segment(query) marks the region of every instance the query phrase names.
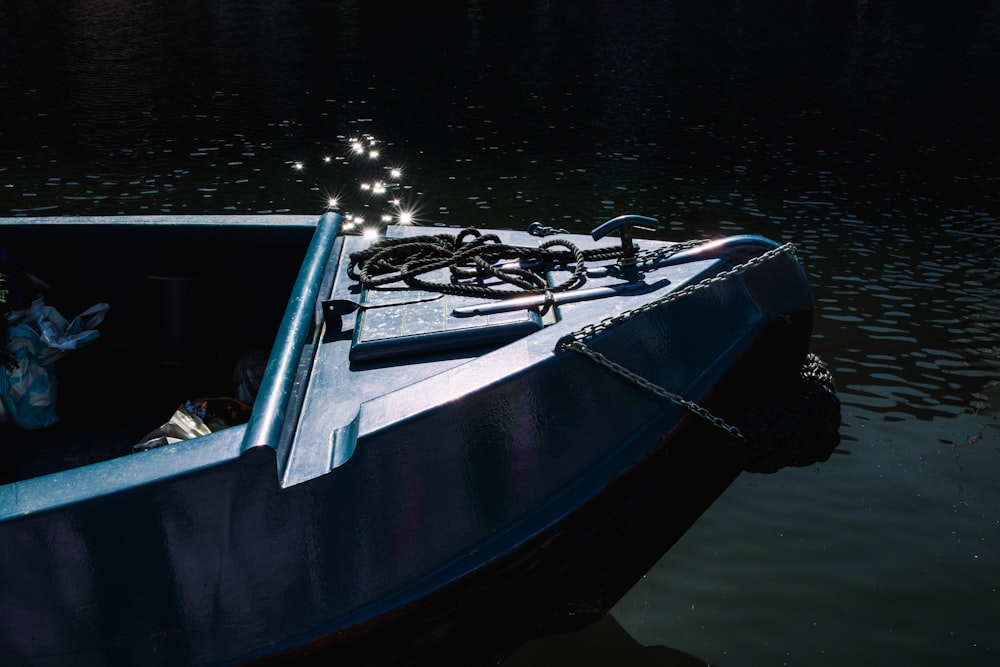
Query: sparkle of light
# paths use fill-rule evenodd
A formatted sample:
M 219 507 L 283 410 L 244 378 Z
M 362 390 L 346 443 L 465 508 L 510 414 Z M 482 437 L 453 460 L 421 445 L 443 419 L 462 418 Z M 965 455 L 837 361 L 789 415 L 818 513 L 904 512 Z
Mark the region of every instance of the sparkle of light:
M 399 215 L 399 224 L 404 225 L 410 225 L 414 223 L 413 213 L 409 211 L 402 211 Z
M 365 228 L 362 233 L 364 238 L 369 241 L 373 241 L 377 239 L 379 235 L 378 229 L 374 228 Z
M 295 162 L 292 167 L 296 170 L 301 170 L 305 167 L 304 166 L 302 162 Z
M 329 163 L 331 161 L 331 157 L 329 156 L 324 156 L 323 160 L 325 163 Z
M 379 157 L 379 151 L 375 150 L 373 150 L 368 153 L 368 157 L 371 159 L 374 159 Z
M 401 177 L 401 170 L 397 168 L 394 168 L 390 170 L 390 176 L 397 179 Z
M 387 214 L 383 214 L 381 217 L 382 222 L 386 223 L 390 223 L 392 220 L 392 216 Z

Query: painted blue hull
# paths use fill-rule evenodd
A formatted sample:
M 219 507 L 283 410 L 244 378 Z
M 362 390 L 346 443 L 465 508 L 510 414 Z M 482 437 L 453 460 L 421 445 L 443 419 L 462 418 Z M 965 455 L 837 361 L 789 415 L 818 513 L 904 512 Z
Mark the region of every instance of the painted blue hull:
M 655 291 L 561 304 L 558 319 L 506 343 L 460 339 L 460 347 L 407 350 L 407 340 L 365 347 L 362 321 L 377 309 L 335 312 L 362 297 L 346 272 L 348 256 L 369 242 L 339 233 L 339 216 L 329 213 L 318 221 L 289 215 L 269 226 L 265 219 L 189 218 L 0 221 L 0 238 L 22 239 L 21 250 L 54 230 L 83 235 L 111 235 L 141 243 L 145 233 L 258 235 L 263 248 L 285 234 L 301 245 L 302 264 L 277 328 L 263 383 L 249 423 L 191 440 L 0 485 L 0 654 L 19 664 L 58 665 L 121 664 L 236 664 L 318 653 L 363 662 L 446 655 L 470 647 L 478 652 L 462 659 L 492 659 L 572 616 L 588 619 L 605 612 L 699 516 L 739 473 L 713 426 L 558 343 L 567 334 L 610 315 L 652 304 L 648 310 L 588 337 L 586 345 L 657 384 L 718 410 L 797 371 L 808 348 L 813 304 L 806 278 L 794 258 L 783 255 L 671 302 L 662 297 L 776 247 L 761 237 L 742 237 L 698 250 L 662 269 Z M 230 323 L 211 321 L 238 339 L 257 327 L 251 298 Z M 525 233 L 503 232 L 505 241 L 527 245 L 538 241 Z M 255 289 L 253 279 L 239 283 L 242 293 Z M 572 236 L 581 246 L 602 244 Z

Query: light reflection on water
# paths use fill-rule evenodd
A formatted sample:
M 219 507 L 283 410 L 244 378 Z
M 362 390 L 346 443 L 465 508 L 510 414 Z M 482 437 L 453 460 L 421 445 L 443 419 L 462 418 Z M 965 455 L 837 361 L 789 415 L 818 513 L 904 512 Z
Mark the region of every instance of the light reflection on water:
M 389 163 L 402 169 L 396 211 L 413 210 L 418 223 L 524 228 L 534 220 L 580 233 L 617 214 L 658 216 L 669 240 L 749 232 L 796 243 L 817 297 L 814 349 L 832 366 L 844 406 L 841 450 L 826 464 L 766 477 L 744 475 L 614 612 L 620 623 L 640 641 L 676 647 L 721 665 L 830 664 L 988 664 L 1000 649 L 991 627 L 1000 616 L 995 564 L 1000 561 L 1000 503 L 996 475 L 1000 438 L 1000 171 L 994 127 L 1000 14 L 995 1 L 956 10 L 946 3 L 811 3 L 791 12 L 756 3 L 531 3 L 528 8 L 472 1 L 425 18 L 423 9 L 392 2 L 184 2 L 145 1 L 129 3 L 0 3 L 0 215 L 322 212 L 334 196 L 347 213 L 369 217 L 359 186 L 384 181 Z M 351 155 L 350 139 L 368 134 L 381 140 L 382 171 L 365 170 Z

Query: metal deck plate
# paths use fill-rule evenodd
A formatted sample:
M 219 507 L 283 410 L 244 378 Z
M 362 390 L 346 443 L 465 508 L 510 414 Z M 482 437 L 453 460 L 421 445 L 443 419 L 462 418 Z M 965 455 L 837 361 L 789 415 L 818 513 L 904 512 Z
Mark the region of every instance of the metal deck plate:
M 451 314 L 456 306 L 482 303 L 482 297 L 463 297 L 409 289 L 364 289 L 362 296 L 350 357 L 351 361 L 365 361 L 479 346 L 504 344 L 539 330 L 543 325 L 541 318 L 533 311 L 525 310 L 474 317 L 457 317 Z M 450 279 L 448 269 L 426 275 L 427 280 L 444 282 Z

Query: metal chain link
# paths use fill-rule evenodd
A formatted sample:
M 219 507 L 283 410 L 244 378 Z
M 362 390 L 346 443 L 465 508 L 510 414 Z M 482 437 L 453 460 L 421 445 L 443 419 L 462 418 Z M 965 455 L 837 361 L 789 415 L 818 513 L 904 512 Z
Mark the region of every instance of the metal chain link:
M 648 268 L 655 268 L 655 263 L 683 251 L 689 250 L 708 243 L 711 239 L 700 239 L 674 243 L 668 246 L 656 249 L 642 250 L 637 252 L 635 258 L 637 267 Z
M 695 402 L 691 401 L 652 382 L 591 349 L 582 341 L 615 325 L 723 281 L 742 274 L 751 269 L 782 255 L 787 255 L 798 262 L 793 243 L 786 243 L 707 279 L 694 283 L 637 308 L 601 320 L 595 324 L 586 325 L 576 331 L 561 338 L 555 348 L 579 353 L 615 374 L 659 397 L 679 405 L 739 440 L 746 441 L 745 437 L 739 428 L 728 423 Z
M 564 347 L 569 340 L 582 341 L 619 323 L 650 311 L 661 306 L 685 297 L 691 294 L 744 273 L 749 270 L 781 255 L 786 254 L 798 262 L 793 243 L 788 243 L 772 249 L 744 263 L 731 268 L 699 282 L 693 283 L 634 309 L 628 310 L 613 316 L 605 317 L 596 323 L 585 325 L 576 331 L 564 337 L 557 343 L 557 347 Z
M 657 396 L 681 406 L 693 413 L 705 419 L 715 426 L 725 431 L 739 439 L 745 439 L 741 431 L 736 427 L 729 424 L 722 419 L 696 403 L 684 398 L 678 394 L 671 392 L 639 375 L 612 361 L 600 353 L 593 350 L 583 343 L 578 341 L 573 341 L 562 348 L 582 354 L 615 374 L 620 376 Z

